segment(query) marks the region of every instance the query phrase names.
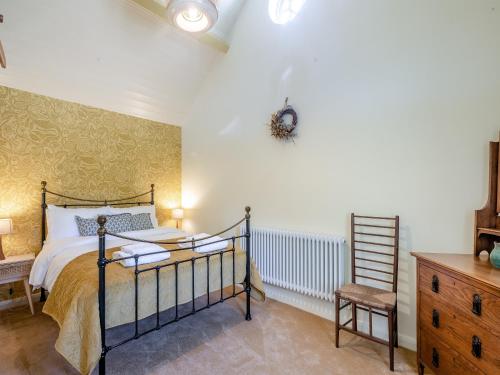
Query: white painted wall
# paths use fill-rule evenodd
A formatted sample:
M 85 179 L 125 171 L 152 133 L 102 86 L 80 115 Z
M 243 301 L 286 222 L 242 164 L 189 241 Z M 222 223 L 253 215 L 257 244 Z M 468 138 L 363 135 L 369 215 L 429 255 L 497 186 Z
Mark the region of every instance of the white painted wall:
M 0 39 L 4 47 L 8 65 L 7 69 L 0 69 L 0 85 L 6 86 L 175 125 L 183 125 L 198 89 L 208 72 L 223 54 L 179 31 L 131 0 L 0 0 L 0 13 L 4 15 L 4 23 L 0 25 Z
M 488 141 L 497 139 L 500 126 L 500 0 L 420 0 L 308 0 L 295 20 L 285 26 L 273 25 L 267 14 L 267 1 L 247 1 L 234 32 L 231 50 L 206 80 L 183 131 L 183 184 L 184 204 L 192 209 L 187 211 L 186 228 L 194 230 L 213 230 L 224 227 L 242 216 L 244 205 L 251 204 L 255 225 L 347 235 L 349 226 L 348 216 L 351 211 L 368 214 L 400 215 L 402 228 L 399 288 L 400 332 L 407 347 L 415 345 L 415 263 L 408 251 L 472 252 L 473 210 L 481 207 L 486 199 Z M 295 143 L 283 144 L 270 137 L 266 123 L 273 112 L 281 107 L 286 95 L 299 113 L 300 122 Z

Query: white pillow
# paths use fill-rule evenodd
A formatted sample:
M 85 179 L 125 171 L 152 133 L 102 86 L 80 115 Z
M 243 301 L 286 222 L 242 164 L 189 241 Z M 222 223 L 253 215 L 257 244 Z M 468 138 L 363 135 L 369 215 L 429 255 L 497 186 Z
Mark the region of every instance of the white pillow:
M 153 205 L 143 205 L 145 206 L 141 206 L 119 207 L 121 208 L 115 207 L 110 207 L 110 214 L 115 214 L 130 213 L 133 215 L 141 213 L 149 213 L 151 218 L 152 223 L 154 228 L 158 228 L 158 221 L 156 215 L 155 206 Z
M 52 241 L 70 237 L 76 237 L 80 236 L 76 222 L 75 216 L 79 216 L 85 218 L 95 218 L 100 215 L 110 214 L 110 206 L 91 208 L 69 208 L 59 207 L 52 205 L 48 205 L 47 210 L 47 218 L 48 232 L 46 241 Z

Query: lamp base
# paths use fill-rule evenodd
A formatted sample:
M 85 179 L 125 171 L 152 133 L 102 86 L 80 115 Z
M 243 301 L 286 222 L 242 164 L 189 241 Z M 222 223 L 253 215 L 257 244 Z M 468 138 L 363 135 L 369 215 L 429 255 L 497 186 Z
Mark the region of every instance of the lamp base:
M 2 245 L 2 237 L 0 234 L 0 260 L 5 260 L 5 256 L 3 252 Z

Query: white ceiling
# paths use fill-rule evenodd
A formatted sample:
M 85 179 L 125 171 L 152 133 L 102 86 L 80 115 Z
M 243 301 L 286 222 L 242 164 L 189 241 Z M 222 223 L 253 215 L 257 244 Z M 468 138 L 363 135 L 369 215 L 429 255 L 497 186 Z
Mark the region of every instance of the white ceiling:
M 45 95 L 154 120 L 182 126 L 205 76 L 225 54 L 176 29 L 132 0 L 0 0 L 0 11 L 4 16 L 4 23 L 0 25 L 0 35 L 7 58 L 7 69 L 0 69 L 0 84 Z M 229 41 L 231 32 L 244 0 L 219 0 L 220 21 L 212 33 L 225 41 Z
M 217 0 L 217 6 L 219 13 L 219 18 L 216 24 L 209 32 L 211 34 L 229 43 L 232 35 L 232 31 L 244 4 L 246 0 Z

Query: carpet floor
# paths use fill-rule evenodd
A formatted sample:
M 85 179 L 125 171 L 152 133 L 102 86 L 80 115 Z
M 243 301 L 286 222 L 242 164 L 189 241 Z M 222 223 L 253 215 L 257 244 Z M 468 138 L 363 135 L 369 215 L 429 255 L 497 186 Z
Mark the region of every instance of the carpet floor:
M 334 324 L 329 321 L 287 305 L 268 299 L 265 303 L 252 302 L 253 321 L 244 321 L 244 298 L 235 298 L 227 301 L 113 350 L 107 355 L 107 373 L 125 375 L 194 374 L 256 374 L 392 374 L 388 368 L 388 356 L 387 347 L 357 337 L 341 331 L 341 348 L 334 349 Z M 58 326 L 51 318 L 41 313 L 42 304 L 36 302 L 36 313 L 33 317 L 26 306 L 22 306 L 0 311 L 0 374 L 17 375 L 35 374 L 39 375 L 78 374 L 53 347 L 58 333 Z M 417 374 L 415 353 L 399 347 L 395 354 L 395 374 Z M 131 327 L 119 327 L 110 334 L 117 337 Z

